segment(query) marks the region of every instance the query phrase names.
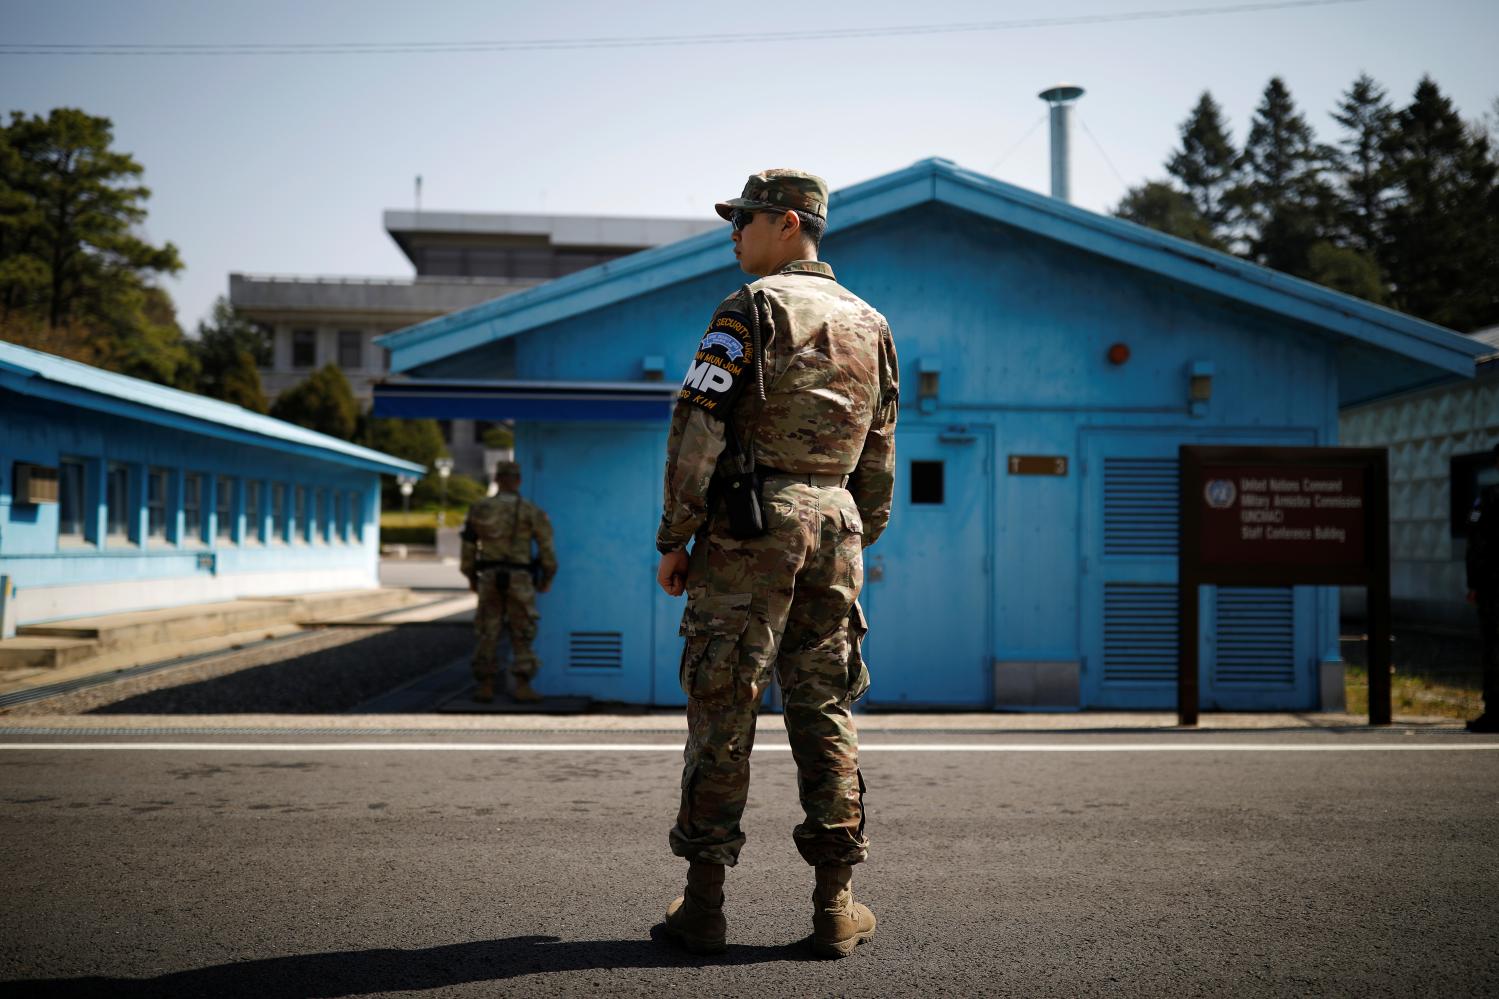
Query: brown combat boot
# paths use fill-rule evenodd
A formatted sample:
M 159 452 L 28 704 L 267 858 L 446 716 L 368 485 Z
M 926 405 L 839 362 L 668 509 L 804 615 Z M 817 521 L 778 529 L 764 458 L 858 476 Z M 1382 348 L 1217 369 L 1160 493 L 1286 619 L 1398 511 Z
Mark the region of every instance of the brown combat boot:
M 488 703 L 494 701 L 495 691 L 495 680 L 491 677 L 487 677 L 478 681 L 473 696 L 473 701 L 484 703 Z
M 850 956 L 857 946 L 873 938 L 876 920 L 869 908 L 852 900 L 852 866 L 827 864 L 816 866 L 816 886 L 813 897 L 814 903 L 812 949 L 816 956 L 826 958 L 840 958 Z
M 724 898 L 722 890 L 725 872 L 724 865 L 693 861 L 690 866 L 684 895 L 674 900 L 667 909 L 665 921 L 666 932 L 693 954 L 711 954 L 723 952 L 726 948 L 726 920 L 722 910 Z
M 543 700 L 542 696 L 531 687 L 528 677 L 520 676 L 511 676 L 510 681 L 510 696 L 514 701 L 524 703 L 534 703 Z

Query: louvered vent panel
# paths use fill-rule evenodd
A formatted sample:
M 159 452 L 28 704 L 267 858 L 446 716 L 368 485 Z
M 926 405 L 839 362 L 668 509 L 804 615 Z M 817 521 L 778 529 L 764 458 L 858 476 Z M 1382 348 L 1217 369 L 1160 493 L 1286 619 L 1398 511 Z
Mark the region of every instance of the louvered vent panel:
M 1293 590 L 1289 587 L 1261 588 L 1219 587 L 1217 591 L 1215 683 L 1222 685 L 1265 687 L 1293 687 L 1295 682 L 1295 659 Z
M 1178 594 L 1175 584 L 1106 583 L 1104 587 L 1103 678 L 1105 683 L 1175 683 L 1177 675 L 1178 651 Z
M 575 631 L 570 633 L 569 665 L 574 668 L 601 669 L 622 669 L 622 634 L 618 632 Z
M 1174 458 L 1141 458 L 1109 457 L 1103 461 L 1104 509 L 1103 541 L 1105 556 L 1162 556 L 1175 558 L 1178 550 L 1178 461 Z

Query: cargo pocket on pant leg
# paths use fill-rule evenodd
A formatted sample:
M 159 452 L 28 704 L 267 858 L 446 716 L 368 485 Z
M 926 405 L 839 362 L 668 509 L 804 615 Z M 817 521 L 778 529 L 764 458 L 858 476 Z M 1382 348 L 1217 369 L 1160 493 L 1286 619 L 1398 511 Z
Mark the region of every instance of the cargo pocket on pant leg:
M 705 594 L 694 600 L 684 616 L 682 631 L 686 637 L 679 677 L 682 689 L 690 698 L 711 699 L 733 692 L 737 662 L 734 653 L 748 624 L 752 593 L 735 594 Z
M 866 619 L 860 605 L 856 600 L 852 605 L 847 621 L 849 645 L 848 678 L 849 702 L 856 701 L 867 693 L 871 683 L 870 674 L 862 655 L 862 643 L 868 629 Z

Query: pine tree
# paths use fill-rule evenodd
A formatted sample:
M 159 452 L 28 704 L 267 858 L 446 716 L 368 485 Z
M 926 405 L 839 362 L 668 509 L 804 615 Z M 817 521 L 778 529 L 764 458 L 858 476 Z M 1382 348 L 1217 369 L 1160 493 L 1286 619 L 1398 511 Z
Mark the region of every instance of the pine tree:
M 1396 119 L 1384 89 L 1367 74 L 1361 74 L 1350 87 L 1332 116 L 1345 131 L 1336 160 L 1342 179 L 1344 202 L 1341 222 L 1342 240 L 1346 245 L 1367 254 L 1378 254 L 1386 200 L 1391 182 L 1387 145 Z
M 1430 77 L 1421 79 L 1410 105 L 1400 111 L 1385 149 L 1390 158 L 1394 193 L 1387 214 L 1381 261 L 1392 282 L 1396 306 L 1416 316 L 1465 332 L 1499 323 L 1499 288 L 1494 279 L 1499 270 L 1499 172 L 1486 135 L 1466 127 L 1452 104 Z
M 1166 166 L 1167 172 L 1179 182 L 1196 207 L 1197 214 L 1206 224 L 1211 240 L 1197 240 L 1220 248 L 1229 244 L 1230 238 L 1230 208 L 1226 199 L 1236 180 L 1238 158 L 1219 106 L 1208 91 L 1204 91 L 1189 116 L 1180 126 L 1182 147 L 1174 152 Z
M 1228 197 L 1244 230 L 1249 258 L 1258 263 L 1299 276 L 1311 276 L 1311 247 L 1332 235 L 1337 211 L 1336 196 L 1324 176 L 1332 152 L 1317 142 L 1309 125 L 1298 111 L 1284 82 L 1278 76 L 1270 81 L 1257 108 L 1241 159 L 1243 177 Z

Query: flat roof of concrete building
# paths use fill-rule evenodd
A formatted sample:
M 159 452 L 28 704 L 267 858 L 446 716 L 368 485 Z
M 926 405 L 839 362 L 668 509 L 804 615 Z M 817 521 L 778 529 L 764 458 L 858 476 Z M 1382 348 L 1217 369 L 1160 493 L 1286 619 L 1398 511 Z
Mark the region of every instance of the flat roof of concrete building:
M 552 215 L 545 214 L 415 211 L 389 209 L 384 212 L 384 227 L 409 258 L 412 238 L 428 235 L 499 237 L 543 237 L 554 247 L 571 247 L 640 249 L 669 243 L 722 227 L 727 224 L 705 212 L 705 217 L 692 219 L 636 216 Z

